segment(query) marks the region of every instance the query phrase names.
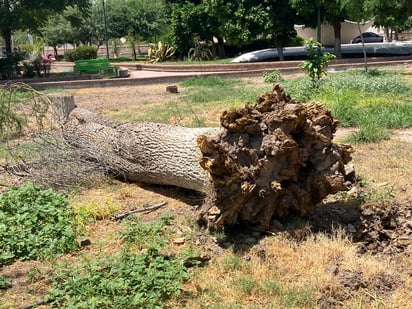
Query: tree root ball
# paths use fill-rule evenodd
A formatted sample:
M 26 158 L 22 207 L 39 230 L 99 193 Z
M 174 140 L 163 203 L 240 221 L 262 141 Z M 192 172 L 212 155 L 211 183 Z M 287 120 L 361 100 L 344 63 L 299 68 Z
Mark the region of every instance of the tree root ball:
M 225 111 L 221 117 L 221 125 L 226 129 L 216 136 L 200 135 L 197 139 L 198 146 L 202 153 L 200 165 L 210 176 L 212 186 L 202 207 L 200 220 L 211 229 L 220 229 L 227 225 L 232 225 L 239 222 L 245 222 L 258 225 L 264 229 L 268 229 L 272 218 L 284 216 L 292 212 L 304 214 L 329 194 L 349 190 L 355 181 L 353 169 L 344 169 L 351 160 L 352 147 L 348 145 L 340 145 L 332 142 L 338 122 L 323 105 L 315 103 L 300 103 L 290 98 L 277 84 L 271 92 L 262 94 L 254 104 L 250 104 L 242 108 Z

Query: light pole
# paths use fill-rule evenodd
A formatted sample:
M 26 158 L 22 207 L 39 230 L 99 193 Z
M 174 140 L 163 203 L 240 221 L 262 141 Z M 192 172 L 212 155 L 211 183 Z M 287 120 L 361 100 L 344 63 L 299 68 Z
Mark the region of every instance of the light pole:
M 105 0 L 102 0 L 103 15 L 104 23 L 104 28 L 105 30 L 104 34 L 106 46 L 106 55 L 108 60 L 110 60 L 109 55 L 108 39 L 107 30 L 106 10 L 105 7 Z
M 321 42 L 321 6 L 319 2 L 317 2 L 317 40 L 320 44 Z

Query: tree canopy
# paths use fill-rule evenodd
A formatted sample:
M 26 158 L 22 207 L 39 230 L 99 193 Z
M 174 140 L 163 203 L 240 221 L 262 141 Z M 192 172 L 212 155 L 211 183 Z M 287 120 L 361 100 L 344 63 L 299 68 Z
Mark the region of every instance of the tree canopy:
M 2 0 L 0 3 L 0 33 L 5 40 L 6 47 L 6 51 L 10 53 L 12 48 L 11 37 L 13 31 L 18 30 L 26 30 L 24 29 L 36 30 L 46 22 L 48 18 L 47 17 L 52 15 L 57 12 L 63 12 L 66 7 L 70 6 L 74 6 L 82 8 L 82 12 L 86 13 L 90 4 L 88 0 Z
M 407 29 L 412 27 L 412 0 L 370 0 L 369 3 L 370 8 L 374 16 L 374 24 L 385 28 L 394 30 L 396 32 L 400 32 Z M 391 39 L 391 35 L 387 30 L 387 34 L 388 39 Z
M 137 41 L 156 41 L 160 38 L 164 39 L 164 34 L 168 33 L 168 42 L 176 46 L 178 54 L 185 55 L 196 41 L 217 42 L 217 53 L 220 58 L 225 57 L 224 44 L 241 47 L 251 43 L 259 37 L 271 37 L 282 58 L 282 49 L 290 39 L 296 35 L 293 24 L 302 23 L 309 27 L 316 28 L 319 23 L 327 23 L 333 26 L 335 37 L 335 53 L 339 59 L 341 55 L 341 23 L 346 19 L 360 20 L 355 18 L 374 19 L 375 25 L 398 31 L 412 27 L 412 1 L 406 0 L 255 0 L 232 1 L 228 0 L 105 0 L 108 34 L 112 39 L 126 37 L 133 50 Z M 102 4 L 100 0 L 0 0 L 0 35 L 4 38 L 7 52 L 11 52 L 12 45 L 11 36 L 17 30 L 41 31 L 47 45 L 56 46 L 65 42 L 102 45 L 104 36 L 104 26 L 102 12 Z

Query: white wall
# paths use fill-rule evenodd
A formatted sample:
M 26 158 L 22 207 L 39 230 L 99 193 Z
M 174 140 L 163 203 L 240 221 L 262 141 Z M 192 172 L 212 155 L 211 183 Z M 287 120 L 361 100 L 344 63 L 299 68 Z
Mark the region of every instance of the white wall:
M 355 37 L 359 35 L 357 23 L 348 21 L 342 23 L 341 30 L 341 43 L 349 43 Z M 321 27 L 321 41 L 322 45 L 327 46 L 334 46 L 334 32 L 332 26 L 328 24 L 323 24 Z M 312 38 L 316 40 L 317 38 L 317 29 L 306 27 L 303 25 L 295 25 L 295 29 L 300 37 L 307 39 Z M 364 32 L 368 31 L 378 33 L 378 29 L 372 27 L 372 21 L 361 24 L 361 31 Z

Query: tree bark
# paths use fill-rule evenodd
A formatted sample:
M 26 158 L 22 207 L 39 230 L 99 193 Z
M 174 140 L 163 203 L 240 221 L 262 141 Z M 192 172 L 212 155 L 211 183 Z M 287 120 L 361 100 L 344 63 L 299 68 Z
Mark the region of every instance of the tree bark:
M 272 217 L 286 215 L 291 212 L 303 214 L 329 194 L 349 189 L 354 181 L 354 172 L 345 168 L 351 159 L 352 148 L 348 145 L 339 145 L 332 142 L 338 123 L 323 105 L 313 103 L 302 104 L 291 99 L 279 86 L 275 86 L 272 92 L 262 94 L 255 103 L 238 109 L 224 111 L 221 117 L 222 128 L 189 128 L 153 123 L 121 123 L 101 117 L 88 111 L 77 108 L 72 111 L 63 129 L 63 135 L 69 143 L 83 149 L 86 156 L 124 177 L 134 181 L 172 185 L 204 192 L 206 196 L 200 215 L 200 220 L 211 229 L 219 229 L 240 222 L 256 224 L 265 229 L 269 228 Z
M 206 192 L 210 183 L 207 173 L 199 164 L 201 153 L 196 144 L 197 137 L 202 134 L 215 134 L 221 129 L 215 128 L 188 128 L 156 123 L 122 123 L 106 119 L 85 109 L 77 108 L 70 113 L 69 121 L 64 125 L 63 133 L 64 139 L 72 145 L 83 149 L 85 156 L 102 164 L 110 171 L 128 180 L 155 184 L 173 185 L 202 192 Z

